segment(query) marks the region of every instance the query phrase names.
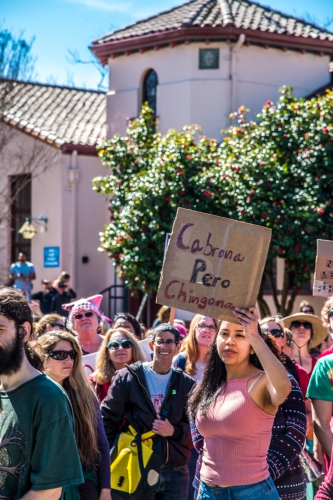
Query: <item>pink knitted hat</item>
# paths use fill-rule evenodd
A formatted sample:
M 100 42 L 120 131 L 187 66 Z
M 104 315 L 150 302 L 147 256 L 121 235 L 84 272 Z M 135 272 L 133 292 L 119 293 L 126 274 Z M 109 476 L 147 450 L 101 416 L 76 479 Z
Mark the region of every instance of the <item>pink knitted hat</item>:
M 188 333 L 186 329 L 182 324 L 174 323 L 173 326 L 178 330 L 181 337 L 184 338 L 188 335 Z
M 102 295 L 96 295 L 88 298 L 84 298 L 77 300 L 77 301 L 62 305 L 62 308 L 66 310 L 66 311 L 70 311 L 69 317 L 69 321 L 72 321 L 73 317 L 77 314 L 88 311 L 91 311 L 95 313 L 101 318 L 102 314 L 99 310 L 99 307 L 103 297 Z

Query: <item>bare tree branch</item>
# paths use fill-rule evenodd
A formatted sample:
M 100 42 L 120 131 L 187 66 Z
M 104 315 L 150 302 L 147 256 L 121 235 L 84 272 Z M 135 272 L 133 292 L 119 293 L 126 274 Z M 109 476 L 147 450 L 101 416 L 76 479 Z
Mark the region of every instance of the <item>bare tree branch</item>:
M 68 54 L 66 57 L 67 62 L 68 62 L 73 65 L 76 64 L 92 65 L 99 73 L 100 75 L 100 80 L 98 84 L 98 89 L 101 90 L 106 90 L 106 86 L 102 85 L 108 72 L 108 70 L 107 66 L 102 66 L 100 62 L 98 60 L 94 59 L 86 60 L 82 60 L 77 50 L 73 50 L 68 48 Z
M 319 27 L 322 27 L 328 30 L 328 29 L 332 28 L 333 22 L 333 15 L 331 16 L 327 16 L 323 19 L 318 20 L 318 18 L 307 11 L 306 11 L 303 16 L 304 19 L 310 23 L 315 25 Z
M 10 119 L 15 99 L 15 95 L 18 87 L 17 80 L 25 81 L 32 77 L 34 66 L 34 59 L 31 53 L 32 41 L 28 42 L 21 37 L 15 38 L 8 30 L 0 30 L 0 175 L 0 229 L 13 231 L 11 217 L 11 207 L 29 181 L 43 174 L 48 168 L 52 168 L 59 155 L 57 150 L 37 139 L 22 141 L 22 133 L 5 122 Z M 0 262 L 0 280 L 6 279 L 8 272 L 6 262 Z M 9 243 L 8 238 L 4 238 L 0 244 L 0 253 Z M 11 176 L 21 176 L 15 184 L 11 180 Z

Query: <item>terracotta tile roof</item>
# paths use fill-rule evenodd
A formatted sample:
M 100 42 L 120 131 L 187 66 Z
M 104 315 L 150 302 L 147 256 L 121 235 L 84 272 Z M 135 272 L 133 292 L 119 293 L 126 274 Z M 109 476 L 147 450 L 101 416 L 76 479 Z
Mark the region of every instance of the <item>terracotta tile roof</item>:
M 96 45 L 149 35 L 185 28 L 226 27 L 233 27 L 239 29 L 257 30 L 263 32 L 288 35 L 319 40 L 333 41 L 333 33 L 305 21 L 269 8 L 248 0 L 192 0 L 179 6 L 113 32 L 93 42 L 92 48 Z
M 59 148 L 65 145 L 78 145 L 92 147 L 99 141 L 106 137 L 105 129 L 106 117 L 106 101 L 104 92 L 28 82 L 13 81 L 7 99 L 9 103 L 3 114 L 3 118 L 6 123 Z

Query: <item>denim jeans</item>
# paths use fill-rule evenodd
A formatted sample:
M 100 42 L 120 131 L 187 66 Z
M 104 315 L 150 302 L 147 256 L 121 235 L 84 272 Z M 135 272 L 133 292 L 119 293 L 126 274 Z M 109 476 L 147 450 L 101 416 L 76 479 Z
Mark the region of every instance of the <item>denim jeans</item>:
M 186 500 L 188 492 L 189 476 L 188 465 L 180 466 L 175 466 L 167 465 L 162 467 L 161 472 L 160 479 L 151 500 Z
M 211 487 L 202 482 L 200 484 L 198 500 L 279 500 L 279 496 L 272 479 L 270 477 L 261 482 L 248 485 L 228 487 L 225 488 Z
M 191 457 L 188 463 L 189 475 L 189 483 L 187 500 L 192 500 L 195 496 L 196 491 L 193 486 L 192 484 L 194 479 L 196 467 L 196 465 L 198 457 L 198 452 L 194 449 L 196 448 L 192 448 L 191 451 Z

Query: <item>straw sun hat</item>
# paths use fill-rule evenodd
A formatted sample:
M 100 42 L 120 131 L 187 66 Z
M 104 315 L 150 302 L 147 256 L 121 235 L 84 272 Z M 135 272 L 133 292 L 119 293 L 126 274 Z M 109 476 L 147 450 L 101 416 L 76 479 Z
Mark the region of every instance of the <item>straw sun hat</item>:
M 315 347 L 321 344 L 325 339 L 327 335 L 327 331 L 326 327 L 324 327 L 322 322 L 320 318 L 316 316 L 311 314 L 302 313 L 298 313 L 291 315 L 284 318 L 283 319 L 284 326 L 290 330 L 291 324 L 295 321 L 307 322 L 311 323 L 313 332 L 313 336 L 309 344 L 309 348 Z

